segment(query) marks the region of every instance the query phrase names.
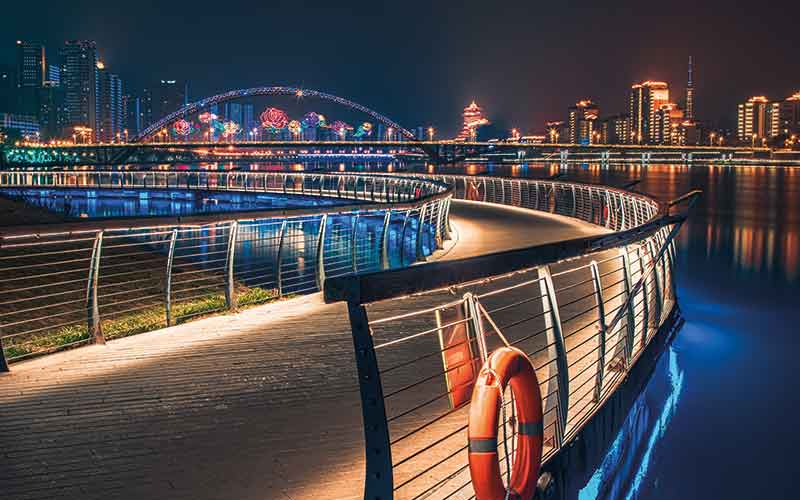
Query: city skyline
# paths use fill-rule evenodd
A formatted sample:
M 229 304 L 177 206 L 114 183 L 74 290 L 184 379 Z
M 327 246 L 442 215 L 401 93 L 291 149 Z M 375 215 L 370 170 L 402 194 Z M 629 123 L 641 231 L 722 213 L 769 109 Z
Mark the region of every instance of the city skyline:
M 591 98 L 609 115 L 627 111 L 627 89 L 633 81 L 664 80 L 677 92 L 685 86 L 687 57 L 694 56 L 696 119 L 713 121 L 715 125 L 736 128 L 736 105 L 753 95 L 787 96 L 797 91 L 798 69 L 789 63 L 793 48 L 776 38 L 786 30 L 777 29 L 792 15 L 771 16 L 769 28 L 751 21 L 767 13 L 745 12 L 737 7 L 726 9 L 723 18 L 713 5 L 698 6 L 683 18 L 681 5 L 672 5 L 659 24 L 650 23 L 650 15 L 611 12 L 595 8 L 566 9 L 508 5 L 476 17 L 476 4 L 467 3 L 459 11 L 440 6 L 410 7 L 410 12 L 392 12 L 376 4 L 352 7 L 359 14 L 328 7 L 310 8 L 326 14 L 300 18 L 296 6 L 279 4 L 268 7 L 232 4 L 223 12 L 203 1 L 189 13 L 179 8 L 142 5 L 124 16 L 114 16 L 103 3 L 80 2 L 80 9 L 53 4 L 45 20 L 32 7 L 15 4 L 0 26 L 10 39 L 39 40 L 51 51 L 67 39 L 96 39 L 101 58 L 134 90 L 164 78 L 181 78 L 192 82 L 192 96 L 203 96 L 234 88 L 283 84 L 325 89 L 372 106 L 408 125 L 435 123 L 446 136 L 454 136 L 460 127 L 458 112 L 473 99 L 481 104 L 498 127 L 542 131 L 545 122 L 564 118 L 563 109 L 580 99 Z M 753 49 L 738 39 L 744 26 L 754 26 L 748 37 L 766 41 Z M 479 36 L 473 46 L 453 45 L 465 30 Z M 591 20 L 603 29 L 596 36 L 579 30 Z M 2 43 L 0 60 L 9 61 L 14 48 Z M 767 76 L 756 69 L 762 67 L 781 67 Z M 412 62 L 421 79 L 404 72 Z M 338 57 L 320 57 L 327 53 L 339 53 Z M 434 20 L 448 20 L 444 27 Z M 212 29 L 214 37 L 205 36 Z

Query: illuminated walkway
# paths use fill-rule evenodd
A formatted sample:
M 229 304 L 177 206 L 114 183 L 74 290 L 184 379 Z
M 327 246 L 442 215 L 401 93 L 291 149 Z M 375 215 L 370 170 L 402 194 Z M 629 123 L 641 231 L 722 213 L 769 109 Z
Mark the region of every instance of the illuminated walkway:
M 324 305 L 319 294 L 249 309 L 238 314 L 214 317 L 115 341 L 105 346 L 91 346 L 13 365 L 11 373 L 0 376 L 0 490 L 4 499 L 65 498 L 132 498 L 243 499 L 362 498 L 363 449 L 360 407 L 348 320 L 344 304 Z M 454 239 L 435 259 L 460 258 L 596 233 L 599 228 L 581 222 L 504 207 L 454 201 L 452 212 Z

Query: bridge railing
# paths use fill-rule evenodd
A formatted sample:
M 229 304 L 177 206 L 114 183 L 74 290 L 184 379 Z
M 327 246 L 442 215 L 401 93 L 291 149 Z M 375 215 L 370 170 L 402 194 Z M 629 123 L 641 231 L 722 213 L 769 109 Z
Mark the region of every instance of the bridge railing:
M 389 269 L 408 265 L 431 254 L 448 236 L 448 217 L 451 189 L 441 182 L 415 177 L 372 175 L 279 173 L 111 172 L 17 172 L 0 174 L 0 188 L 47 190 L 54 188 L 82 188 L 87 196 L 96 196 L 91 190 L 189 189 L 211 194 L 220 190 L 295 194 L 347 198 L 345 205 L 247 213 L 231 213 L 184 217 L 91 220 L 38 227 L 6 228 L 0 233 L 0 346 L 0 369 L 7 369 L 6 359 L 22 359 L 49 351 L 128 335 L 186 321 L 197 316 L 287 296 L 320 291 L 326 277 Z
M 461 260 L 423 264 L 407 269 L 329 279 L 324 291 L 327 301 L 348 301 L 362 401 L 366 455 L 365 499 L 473 498 L 468 465 L 467 423 L 472 385 L 482 364 L 492 350 L 506 344 L 525 350 L 535 365 L 543 397 L 545 462 L 571 441 L 589 417 L 603 404 L 675 309 L 673 240 L 685 217 L 667 214 L 667 209 L 648 197 L 616 189 L 564 182 L 449 176 L 432 176 L 453 186 L 455 197 L 547 211 L 586 221 L 610 229 L 607 234 Z M 513 393 L 504 394 L 497 445 L 504 479 L 510 470 L 516 435 Z

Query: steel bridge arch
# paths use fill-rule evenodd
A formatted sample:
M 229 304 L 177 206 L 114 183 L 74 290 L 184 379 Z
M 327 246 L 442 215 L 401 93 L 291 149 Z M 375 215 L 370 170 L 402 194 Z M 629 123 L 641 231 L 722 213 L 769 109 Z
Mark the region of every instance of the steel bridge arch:
M 313 97 L 339 104 L 364 113 L 381 123 L 396 130 L 406 138 L 415 141 L 419 140 L 414 134 L 387 117 L 371 109 L 350 100 L 320 91 L 282 86 L 268 86 L 266 87 L 256 87 L 230 91 L 205 98 L 190 104 L 160 119 L 149 126 L 131 140 L 131 142 L 141 142 L 152 137 L 155 133 L 181 117 L 200 111 L 207 107 L 218 103 L 240 98 L 254 96 L 284 96 Z

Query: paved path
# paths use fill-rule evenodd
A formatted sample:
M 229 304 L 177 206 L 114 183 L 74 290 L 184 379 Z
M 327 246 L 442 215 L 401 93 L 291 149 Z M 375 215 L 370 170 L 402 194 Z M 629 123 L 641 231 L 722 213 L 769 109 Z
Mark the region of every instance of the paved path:
M 3 499 L 86 498 L 289 499 L 312 498 L 353 499 L 362 497 L 363 461 L 360 408 L 347 315 L 343 304 L 324 305 L 318 294 L 249 309 L 238 314 L 214 317 L 114 341 L 105 346 L 87 347 L 13 365 L 11 374 L 0 376 L 0 490 Z M 598 230 L 590 225 L 514 209 L 456 202 L 451 215 L 457 238 L 437 258 L 457 258 L 594 233 Z

